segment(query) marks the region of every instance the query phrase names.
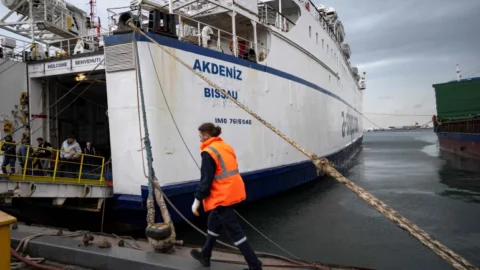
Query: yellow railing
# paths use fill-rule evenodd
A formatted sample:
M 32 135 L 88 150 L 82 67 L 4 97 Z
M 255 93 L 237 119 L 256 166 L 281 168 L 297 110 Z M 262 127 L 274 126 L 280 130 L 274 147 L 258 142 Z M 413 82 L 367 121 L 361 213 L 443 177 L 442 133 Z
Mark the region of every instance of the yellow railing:
M 14 180 L 21 180 L 51 182 L 89 184 L 105 184 L 104 174 L 105 162 L 105 158 L 100 156 L 85 154 L 81 152 L 70 152 L 62 150 L 32 146 L 27 144 L 18 144 L 6 142 L 1 142 L 2 145 L 10 145 L 15 148 L 15 155 L 4 152 L 0 154 L 3 158 L 2 169 L 3 174 L 9 174 L 9 179 Z

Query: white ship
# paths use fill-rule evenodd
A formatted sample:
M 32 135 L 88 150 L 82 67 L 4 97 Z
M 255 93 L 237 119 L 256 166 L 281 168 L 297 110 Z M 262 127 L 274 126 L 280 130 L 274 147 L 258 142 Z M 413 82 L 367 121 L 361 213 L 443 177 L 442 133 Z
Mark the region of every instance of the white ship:
M 146 104 L 146 114 L 153 152 L 153 165 L 164 192 L 187 216 L 192 217 L 189 209 L 199 177 L 200 150 L 197 128 L 202 122 L 213 122 L 222 127 L 222 138 L 234 147 L 247 190 L 247 202 L 287 190 L 316 179 L 316 170 L 308 159 L 153 43 L 121 25 L 128 16 L 155 40 L 173 51 L 175 55 L 225 89 L 234 98 L 247 106 L 299 144 L 319 156 L 328 158 L 340 166 L 353 157 L 362 143 L 362 105 L 365 79 L 349 61 L 351 54 L 342 23 L 335 9 L 313 4 L 308 0 L 276 0 L 260 2 L 252 0 L 136 1 L 129 6 L 109 9 L 109 29 L 102 29 L 92 10 L 89 14 L 60 0 L 1 0 L 12 12 L 0 20 L 0 27 L 30 39 L 24 43 L 9 37 L 2 37 L 0 68 L 0 121 L 11 124 L 1 137 L 15 130 L 15 112 L 26 112 L 30 125 L 24 130 L 34 144 L 36 137 L 44 137 L 58 150 L 68 134 L 73 133 L 79 142 L 93 141 L 102 154 L 100 184 L 89 182 L 79 175 L 70 183 L 66 177 L 32 176 L 10 177 L 18 183 L 69 183 L 70 193 L 59 194 L 51 188 L 42 195 L 53 198 L 55 204 L 66 204 L 70 199 L 86 193 L 79 186 L 90 186 L 89 193 L 84 198 L 103 200 L 111 196 L 117 211 L 132 210 L 123 221 L 143 223 L 148 184 L 145 174 L 146 166 L 143 142 L 143 115 L 139 106 L 139 74 L 142 81 Z M 22 106 L 17 103 L 23 92 L 27 92 L 29 103 Z M 60 97 L 80 82 L 76 89 L 60 101 Z M 20 141 L 23 129 L 14 134 L 15 142 Z M 136 65 L 135 46 L 138 46 L 139 66 Z M 57 166 L 52 166 L 51 171 L 56 175 Z M 36 45 L 30 46 L 32 37 Z M 12 185 L 4 183 L 6 190 Z

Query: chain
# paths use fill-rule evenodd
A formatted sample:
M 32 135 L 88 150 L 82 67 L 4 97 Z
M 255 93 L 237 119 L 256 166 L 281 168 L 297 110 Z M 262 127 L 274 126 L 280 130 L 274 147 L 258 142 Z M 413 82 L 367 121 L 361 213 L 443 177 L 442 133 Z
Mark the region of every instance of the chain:
M 310 159 L 311 159 L 315 166 L 335 179 L 346 186 L 374 208 L 418 240 L 443 259 L 450 264 L 456 269 L 469 270 L 478 268 L 456 253 L 436 240 L 416 225 L 395 211 L 377 198 L 346 178 L 336 170 L 326 158 L 319 159 L 317 155 L 309 152 L 284 134 L 279 130 L 258 115 L 250 109 L 230 96 L 223 88 L 213 82 L 179 58 L 171 51 L 146 34 L 133 24 L 132 19 L 129 19 L 125 24 L 130 27 L 136 32 L 140 34 L 158 46 L 168 54 L 202 79 L 211 86 L 217 89 L 229 99 L 275 133 Z

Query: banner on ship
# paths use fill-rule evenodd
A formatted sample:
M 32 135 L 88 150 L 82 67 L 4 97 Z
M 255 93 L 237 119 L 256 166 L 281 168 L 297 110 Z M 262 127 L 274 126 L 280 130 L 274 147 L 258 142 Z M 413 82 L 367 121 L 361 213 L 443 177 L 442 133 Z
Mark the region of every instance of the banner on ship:
M 104 55 L 96 55 L 98 56 L 93 56 L 85 58 L 73 59 L 72 60 L 72 64 L 73 68 L 84 67 L 88 66 L 92 66 L 94 67 L 104 60 Z M 99 66 L 103 66 L 104 65 L 104 61 L 103 63 Z

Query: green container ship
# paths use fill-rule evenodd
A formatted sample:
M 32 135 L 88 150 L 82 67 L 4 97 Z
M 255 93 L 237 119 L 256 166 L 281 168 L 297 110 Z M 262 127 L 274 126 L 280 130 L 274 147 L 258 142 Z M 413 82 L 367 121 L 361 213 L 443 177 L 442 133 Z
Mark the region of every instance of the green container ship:
M 480 77 L 461 79 L 457 65 L 457 80 L 451 81 L 444 83 L 434 84 L 436 100 L 437 116 L 433 116 L 434 129 L 439 139 L 441 149 L 463 156 L 480 158 Z

